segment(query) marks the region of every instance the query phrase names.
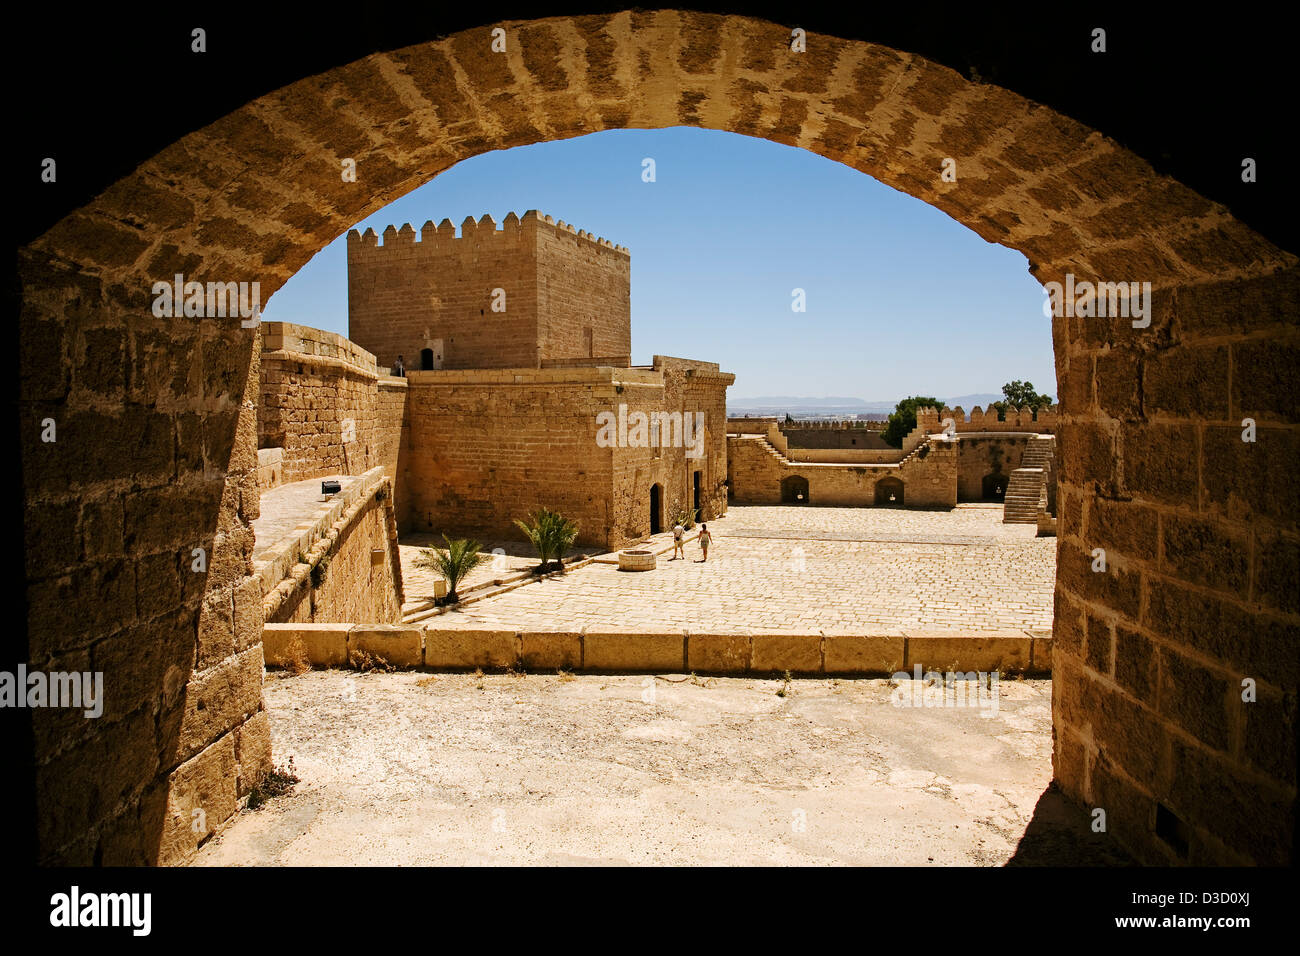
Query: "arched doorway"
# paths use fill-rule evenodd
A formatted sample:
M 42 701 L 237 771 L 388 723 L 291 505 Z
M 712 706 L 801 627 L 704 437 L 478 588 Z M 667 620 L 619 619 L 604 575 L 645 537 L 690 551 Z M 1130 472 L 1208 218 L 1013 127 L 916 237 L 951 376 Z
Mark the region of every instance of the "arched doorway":
M 658 534 L 663 530 L 661 512 L 662 486 L 658 483 L 651 485 L 649 496 L 649 507 L 650 515 L 649 520 L 650 534 Z
M 1001 473 L 990 473 L 982 478 L 982 499 L 1000 501 L 1004 499 L 1009 476 Z
M 891 476 L 878 480 L 874 489 L 874 501 L 877 506 L 889 506 L 900 507 L 904 505 L 904 482 L 898 478 Z
M 434 354 L 432 348 L 423 348 L 420 353 L 420 370 L 434 370 Z
M 809 504 L 809 483 L 805 477 L 797 475 L 792 475 L 784 478 L 780 481 L 781 502 L 787 504 Z
M 149 727 L 158 701 L 173 707 L 209 684 L 192 661 L 193 647 L 237 697 L 193 734 L 166 742 L 165 758 L 123 780 L 121 806 L 154 839 L 165 827 L 140 796 L 187 761 L 229 746 L 246 721 L 260 719 L 259 634 L 250 516 L 236 490 L 255 473 L 239 427 L 255 333 L 236 324 L 150 319 L 144 292 L 175 269 L 202 280 L 259 281 L 264 301 L 343 229 L 471 155 L 606 129 L 710 126 L 812 150 L 937 207 L 981 236 L 1024 252 L 1038 281 L 1064 283 L 1068 276 L 1149 281 L 1154 291 L 1149 328 L 1115 320 L 1053 318 L 1062 409 L 1060 490 L 1062 506 L 1053 683 L 1074 706 L 1056 708 L 1056 776 L 1069 796 L 1138 808 L 1111 820 L 1127 845 L 1163 852 L 1146 822 L 1166 800 L 1188 819 L 1198 860 L 1261 859 L 1259 845 L 1229 825 L 1210 801 L 1171 799 L 1172 784 L 1141 757 L 1107 744 L 1137 725 L 1179 741 L 1183 716 L 1222 708 L 1222 682 L 1258 672 L 1255 660 L 1285 653 L 1290 597 L 1264 576 L 1258 601 L 1208 587 L 1195 561 L 1155 565 L 1136 550 L 1105 590 L 1090 582 L 1090 501 L 1116 521 L 1142 518 L 1153 502 L 1176 522 L 1195 523 L 1247 566 L 1252 560 L 1234 529 L 1249 521 L 1252 541 L 1282 541 L 1264 556 L 1285 566 L 1294 523 L 1275 492 L 1295 467 L 1294 408 L 1278 397 L 1296 394 L 1296 364 L 1269 357 L 1297 352 L 1298 259 L 1099 132 L 1018 94 L 880 44 L 809 33 L 810 56 L 788 56 L 789 26 L 746 17 L 657 10 L 537 20 L 509 26 L 576 56 L 501 59 L 475 29 L 360 59 L 270 92 L 126 168 L 135 170 L 18 251 L 22 294 L 19 335 L 25 373 L 51 354 L 47 375 L 23 375 L 19 395 L 29 538 L 59 540 L 132 484 L 124 531 L 88 547 L 71 591 L 61 583 L 72 560 L 38 553 L 28 572 L 30 660 L 51 659 L 75 628 L 77 647 L 99 646 L 126 622 L 104 598 L 108 587 L 132 615 L 136 563 L 224 542 L 204 585 L 171 590 L 150 604 L 150 618 L 169 622 L 139 653 L 158 665 L 138 682 L 141 701 L 121 721 L 41 745 L 42 789 L 91 804 L 92 783 L 61 768 L 102 762 L 108 734 Z M 1077 639 L 1096 611 L 1176 659 L 1206 678 L 1172 683 L 1157 714 L 1149 696 L 1118 685 Z M 1242 779 L 1238 755 L 1210 740 L 1191 775 L 1204 793 L 1225 782 L 1254 798 L 1252 829 L 1291 833 L 1294 791 L 1283 770 L 1258 762 Z M 1107 368 L 1199 369 L 1177 401 L 1146 379 L 1161 406 L 1133 404 Z M 74 863 L 83 838 L 107 828 L 114 803 L 81 827 L 40 828 L 43 859 Z M 107 457 L 95 441 L 41 445 L 39 423 L 55 404 L 67 421 L 132 453 Z M 1290 736 L 1279 704 L 1255 714 L 1263 735 Z M 1261 441 L 1242 443 L 1240 417 L 1259 419 Z M 1208 621 L 1264 642 L 1216 640 Z M 959 186 L 935 174 L 946 156 L 962 171 Z M 89 361 L 81 342 L 89 333 L 111 345 Z M 365 172 L 354 183 L 339 184 L 344 156 Z M 1265 687 L 1270 702 L 1295 692 L 1294 679 Z M 186 520 L 157 527 L 148 518 L 164 507 Z M 1227 342 L 1234 351 L 1232 378 L 1214 352 Z M 347 122 L 334 122 L 328 105 L 337 98 L 348 103 Z M 1132 594 L 1182 595 L 1151 607 Z

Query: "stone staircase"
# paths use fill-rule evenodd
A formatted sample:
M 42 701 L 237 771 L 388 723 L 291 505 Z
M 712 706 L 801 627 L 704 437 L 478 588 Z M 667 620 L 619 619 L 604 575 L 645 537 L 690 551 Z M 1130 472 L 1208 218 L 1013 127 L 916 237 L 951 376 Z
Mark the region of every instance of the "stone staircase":
M 1004 503 L 1004 523 L 1037 524 L 1040 499 L 1044 497 L 1055 451 L 1055 437 L 1050 435 L 1032 437 L 1028 442 L 1020 466 L 1012 472 L 1006 489 Z

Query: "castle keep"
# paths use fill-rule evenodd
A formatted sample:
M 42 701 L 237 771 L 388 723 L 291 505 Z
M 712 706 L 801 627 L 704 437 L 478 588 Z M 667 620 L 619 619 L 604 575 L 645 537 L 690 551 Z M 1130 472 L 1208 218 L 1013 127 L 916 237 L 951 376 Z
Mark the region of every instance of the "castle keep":
M 400 354 L 407 369 L 549 368 L 575 364 L 624 367 L 630 364 L 630 261 L 628 250 L 532 210 L 519 217 L 510 212 L 499 230 L 490 216 L 463 221 L 459 238 L 450 220 L 424 224 L 418 241 L 411 225 L 386 228 L 382 247 L 374 231 L 348 233 L 349 338 L 376 357 L 381 368 L 392 366 Z

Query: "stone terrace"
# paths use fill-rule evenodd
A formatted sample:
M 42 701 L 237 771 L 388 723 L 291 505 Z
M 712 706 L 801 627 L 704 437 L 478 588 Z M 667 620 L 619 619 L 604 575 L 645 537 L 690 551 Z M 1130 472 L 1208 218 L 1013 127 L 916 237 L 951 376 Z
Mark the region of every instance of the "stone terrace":
M 568 628 L 601 625 L 800 631 L 865 627 L 963 633 L 1052 628 L 1056 539 L 1035 537 L 1034 527 L 1002 524 L 1002 506 L 973 504 L 947 512 L 784 506 L 732 506 L 726 518 L 710 523 L 715 540 L 708 562 L 700 564 L 698 543 L 688 542 L 685 562 L 660 555 L 655 572 L 620 572 L 610 564 L 594 564 L 496 596 L 438 617 L 437 627 Z

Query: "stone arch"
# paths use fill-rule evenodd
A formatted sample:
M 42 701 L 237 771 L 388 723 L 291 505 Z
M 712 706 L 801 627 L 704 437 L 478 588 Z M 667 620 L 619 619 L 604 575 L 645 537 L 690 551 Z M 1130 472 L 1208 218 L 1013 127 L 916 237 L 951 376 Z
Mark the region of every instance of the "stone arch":
M 874 502 L 876 506 L 893 507 L 902 507 L 905 503 L 905 484 L 900 478 L 893 476 L 887 476 L 878 480 L 874 487 Z
M 987 500 L 1000 500 L 1004 498 L 1009 478 L 1007 474 L 1000 472 L 991 472 L 982 478 L 982 499 Z
M 799 475 L 789 475 L 780 480 L 780 499 L 783 504 L 807 504 L 810 500 L 809 483 L 806 477 Z
M 486 151 L 615 128 L 690 125 L 736 132 L 812 150 L 935 206 L 983 237 L 1023 252 L 1040 282 L 1077 277 L 1151 282 L 1151 325 L 1139 331 L 1126 319 L 1053 319 L 1060 411 L 1060 512 L 1054 672 L 1055 775 L 1075 801 L 1111 807 L 1110 832 L 1146 862 L 1286 862 L 1296 793 L 1291 756 L 1266 742 L 1294 740 L 1295 668 L 1279 667 L 1300 614 L 1292 585 L 1300 547 L 1291 481 L 1300 452 L 1296 405 L 1298 260 L 1097 131 L 1003 89 L 885 46 L 810 33 L 807 55 L 788 56 L 788 27 L 747 17 L 664 10 L 509 22 L 505 29 L 558 56 L 492 55 L 477 29 L 369 57 L 283 87 L 178 140 L 20 250 L 20 406 L 27 541 L 28 655 L 33 667 L 93 667 L 129 676 L 94 727 L 65 725 L 53 711 L 34 711 L 38 794 L 48 795 L 34 824 L 41 860 L 51 863 L 172 861 L 194 851 L 187 804 L 202 790 L 214 827 L 270 761 L 268 724 L 260 702 L 260 602 L 250 560 L 256 506 L 255 333 L 229 321 L 153 317 L 150 291 L 155 280 L 260 281 L 264 301 L 321 248 L 356 222 L 460 161 Z M 1261 703 L 1244 712 L 1227 690 L 1257 679 Z M 1107 546 L 1112 574 L 1089 574 L 1091 547 Z M 1188 834 L 1176 847 L 1157 833 L 1157 815 Z M 212 558 L 200 580 L 186 576 L 194 548 Z M 1231 815 L 1198 794 L 1234 793 Z M 59 423 L 58 443 L 38 441 L 45 419 Z M 940 180 L 943 159 L 956 159 L 958 182 Z M 342 160 L 357 161 L 356 183 L 340 179 Z M 1244 417 L 1259 427 L 1255 442 L 1241 441 Z

